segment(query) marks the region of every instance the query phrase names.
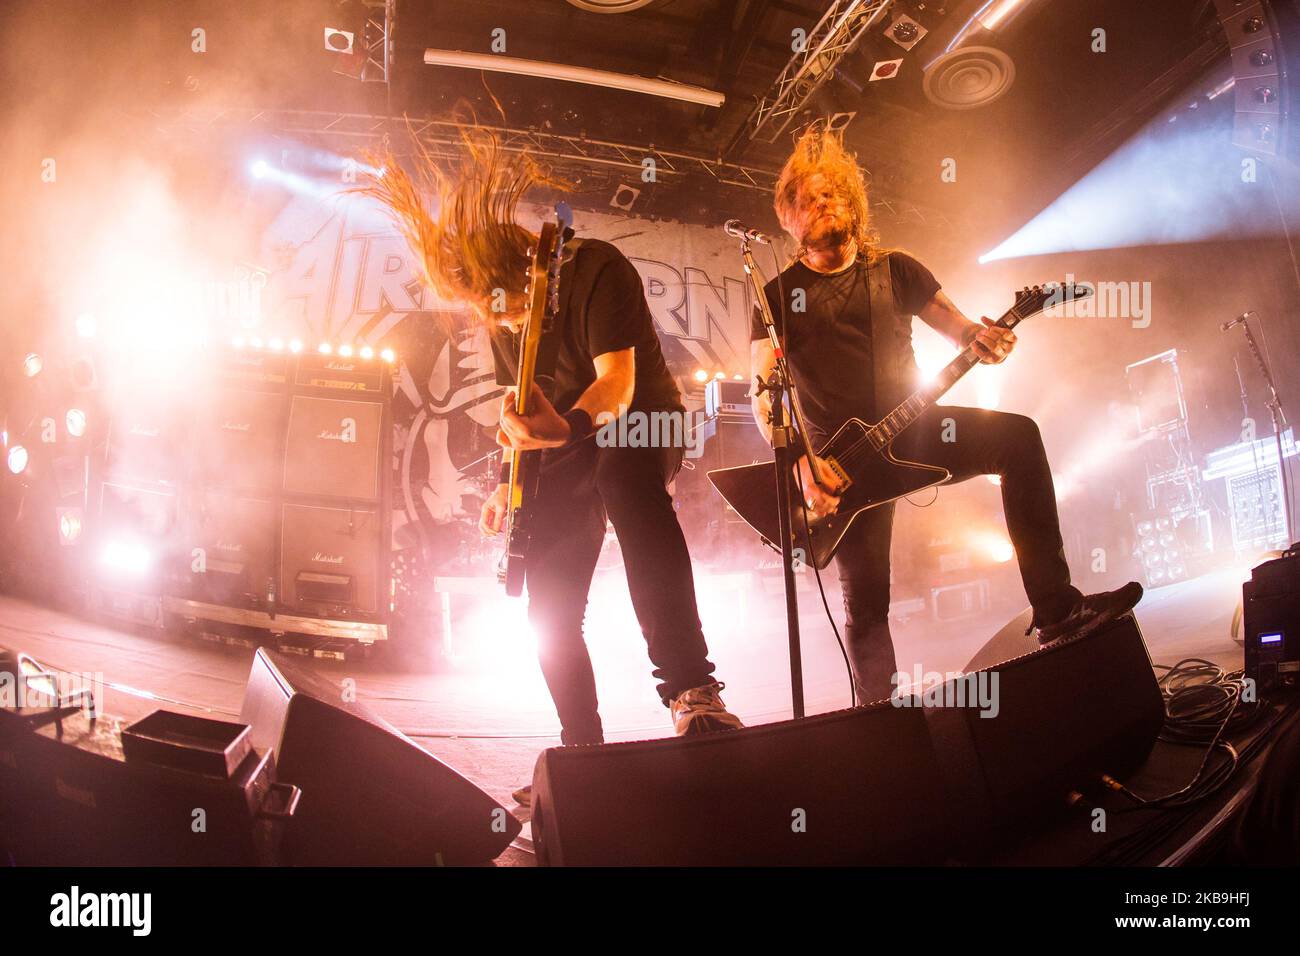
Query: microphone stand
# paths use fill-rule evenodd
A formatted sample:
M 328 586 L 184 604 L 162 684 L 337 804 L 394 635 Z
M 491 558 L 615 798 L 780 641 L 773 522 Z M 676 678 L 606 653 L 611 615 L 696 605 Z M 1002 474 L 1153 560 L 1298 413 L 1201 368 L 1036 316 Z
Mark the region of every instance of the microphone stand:
M 771 392 L 771 443 L 773 451 L 787 621 L 793 717 L 805 717 L 797 591 L 794 574 L 795 553 L 792 520 L 795 497 L 793 469 L 799 457 L 794 443 L 801 442 L 811 466 L 813 455 L 797 392 L 782 349 L 778 332 L 764 290 L 762 275 L 754 259 L 748 237 L 740 236 L 740 244 L 745 272 L 753 287 L 763 323 L 776 357 L 776 365 L 767 381 L 756 378 L 756 394 Z M 794 422 L 787 421 L 785 403 L 787 395 Z
M 1291 501 L 1291 493 L 1288 469 L 1284 455 L 1282 435 L 1287 426 L 1286 420 L 1270 369 L 1258 347 L 1247 319 L 1243 318 L 1241 323 L 1250 350 L 1261 372 L 1269 393 L 1266 405 L 1270 409 L 1278 455 L 1279 472 L 1281 481 L 1282 503 L 1286 525 L 1288 546 L 1296 541 Z

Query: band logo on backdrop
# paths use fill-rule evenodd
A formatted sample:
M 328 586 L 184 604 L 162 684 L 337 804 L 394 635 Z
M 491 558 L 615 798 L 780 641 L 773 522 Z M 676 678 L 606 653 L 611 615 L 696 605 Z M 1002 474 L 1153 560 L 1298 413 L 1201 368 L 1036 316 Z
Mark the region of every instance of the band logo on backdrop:
M 458 303 L 441 301 L 419 281 L 409 248 L 380 211 L 360 201 L 329 206 L 300 199 L 284 207 L 263 236 L 262 261 L 271 267 L 258 320 L 266 331 L 315 343 L 367 343 L 392 347 L 399 359 L 394 400 L 395 531 L 414 517 L 440 524 L 476 513 L 481 480 L 490 473 L 486 458 L 496 450 L 493 435 L 502 390 L 496 383 L 484 331 L 470 327 Z M 669 366 L 686 392 L 699 372 L 748 375 L 750 293 L 741 276 L 732 242 L 714 230 L 674 223 L 652 222 L 597 214 L 578 215 L 578 234 L 614 242 L 631 260 L 641 276 Z M 547 212 L 539 208 L 528 211 L 539 221 Z

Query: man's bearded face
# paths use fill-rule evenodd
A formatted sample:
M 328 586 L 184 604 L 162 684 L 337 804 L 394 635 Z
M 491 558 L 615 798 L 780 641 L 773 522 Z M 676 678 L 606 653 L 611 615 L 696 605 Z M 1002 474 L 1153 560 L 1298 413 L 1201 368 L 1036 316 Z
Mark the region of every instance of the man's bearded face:
M 847 243 L 853 233 L 853 223 L 847 198 L 835 190 L 833 182 L 819 172 L 804 180 L 800 185 L 793 204 L 786 214 L 786 219 L 781 225 L 802 244 L 810 249 L 833 248 Z

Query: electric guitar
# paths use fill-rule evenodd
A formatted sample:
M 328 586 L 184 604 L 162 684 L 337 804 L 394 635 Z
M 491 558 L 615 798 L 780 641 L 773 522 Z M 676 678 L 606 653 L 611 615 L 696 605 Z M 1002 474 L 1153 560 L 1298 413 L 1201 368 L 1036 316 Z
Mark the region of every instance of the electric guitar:
M 566 202 L 560 202 L 555 206 L 556 221 L 544 223 L 532 253 L 526 289 L 528 310 L 520 335 L 518 368 L 516 382 L 515 411 L 523 417 L 531 412 L 531 392 L 536 377 L 539 348 L 544 333 L 550 329 L 559 307 L 559 273 L 564 260 L 565 235 L 572 225 L 572 211 Z M 520 451 L 516 450 L 512 457 L 507 512 L 505 520 L 506 549 L 497 573 L 509 596 L 519 596 L 523 590 L 534 515 L 540 482 L 541 450 Z
M 826 516 L 807 512 L 799 494 L 792 495 L 792 544 L 801 561 L 821 569 L 828 565 L 853 520 L 864 511 L 948 481 L 952 475 L 944 468 L 901 460 L 893 455 L 891 447 L 895 439 L 980 361 L 973 344 L 956 356 L 936 377 L 920 388 L 874 426 L 855 418 L 846 422 L 816 454 L 827 462 L 843 487 L 837 512 Z M 710 471 L 707 477 L 729 505 L 774 548 L 780 540 L 780 526 L 772 461 Z M 1013 306 L 995 324 L 1007 330 L 1048 306 L 1089 297 L 1094 293 L 1088 286 L 1050 284 L 1021 290 Z

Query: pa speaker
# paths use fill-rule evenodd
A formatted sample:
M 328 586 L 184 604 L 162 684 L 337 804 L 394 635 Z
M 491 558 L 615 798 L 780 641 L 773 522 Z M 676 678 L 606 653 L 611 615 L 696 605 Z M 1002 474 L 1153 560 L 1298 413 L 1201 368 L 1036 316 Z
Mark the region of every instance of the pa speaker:
M 240 719 L 251 726 L 254 746 L 273 750 L 278 780 L 300 787 L 302 798 L 283 840 L 285 862 L 297 865 L 461 865 L 488 862 L 502 852 L 521 830 L 520 822 L 490 796 L 359 704 L 345 702 L 342 689 L 303 663 L 261 648 L 255 656 Z
M 944 861 L 949 819 L 941 775 L 921 711 L 879 703 L 863 708 L 698 737 L 546 750 L 535 767 L 532 799 L 532 831 L 540 863 L 552 865 L 771 865 L 932 864 Z
M 1163 702 L 1140 632 L 1130 614 L 1091 635 L 1056 642 L 913 696 L 832 714 L 685 739 L 546 750 L 534 774 L 532 827 L 540 862 L 555 865 L 931 865 L 952 859 L 978 863 L 998 829 L 1052 814 L 1071 790 L 1097 781 L 1100 773 L 1127 774 L 1146 758 L 1164 722 Z

